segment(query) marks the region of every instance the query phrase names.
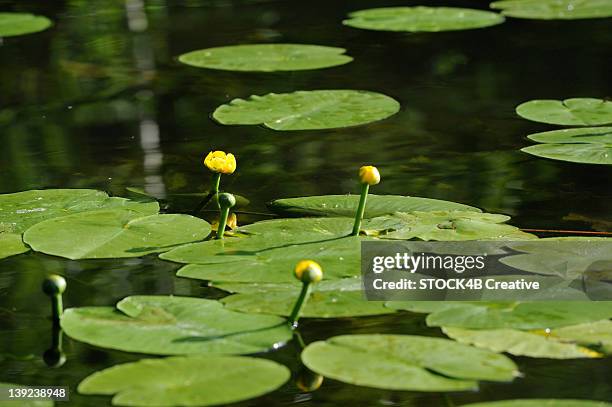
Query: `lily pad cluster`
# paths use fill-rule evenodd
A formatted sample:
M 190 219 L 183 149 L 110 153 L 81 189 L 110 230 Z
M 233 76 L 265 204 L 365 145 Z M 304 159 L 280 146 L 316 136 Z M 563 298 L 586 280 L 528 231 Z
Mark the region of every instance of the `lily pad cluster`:
M 541 144 L 526 147 L 520 150 L 529 154 L 545 158 L 578 163 L 612 165 L 612 127 L 582 127 L 531 134 L 528 138 Z M 612 123 L 612 102 L 603 99 L 585 98 L 575 98 L 561 101 L 555 100 L 535 100 L 523 103 L 516 108 L 517 115 L 533 121 L 551 124 L 570 126 L 598 126 Z
M 73 259 L 139 257 L 147 254 L 167 251 L 178 245 L 206 238 L 211 232 L 210 226 L 206 221 L 187 215 L 159 214 L 159 204 L 153 200 L 137 201 L 116 197 L 109 197 L 105 192 L 83 189 L 51 189 L 47 190 L 35 190 L 0 195 L 0 240 L 4 243 L 0 251 L 0 258 L 23 253 L 31 249 L 44 253 Z

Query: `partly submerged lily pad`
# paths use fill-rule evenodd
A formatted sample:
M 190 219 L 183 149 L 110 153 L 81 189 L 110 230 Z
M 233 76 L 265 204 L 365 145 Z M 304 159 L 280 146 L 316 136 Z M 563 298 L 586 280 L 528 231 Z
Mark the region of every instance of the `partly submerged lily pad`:
M 363 297 L 361 278 L 346 278 L 338 280 L 323 281 L 313 287 L 307 302 L 302 311 L 302 317 L 311 318 L 335 318 L 378 315 L 392 313 L 396 311 L 385 307 L 383 302 L 368 301 Z M 226 297 L 221 300 L 228 309 L 249 313 L 256 313 L 289 316 L 301 289 L 298 281 L 294 283 L 276 284 L 256 284 L 222 283 L 215 285 L 219 288 L 227 291 L 240 293 Z
M 209 406 L 236 402 L 251 399 L 273 391 L 283 385 L 290 378 L 290 371 L 284 366 L 269 360 L 238 356 L 194 356 L 188 357 L 181 356 L 159 359 L 144 359 L 136 362 L 117 365 L 94 373 L 83 380 L 78 387 L 78 393 L 90 395 L 113 395 L 112 404 L 119 406 L 147 407 L 152 406 L 164 407 L 181 406 Z
M 52 24 L 51 20 L 45 17 L 26 13 L 1 12 L 0 15 L 0 37 L 10 37 L 34 33 L 42 31 L 50 27 Z
M 270 202 L 268 206 L 271 210 L 282 215 L 297 216 L 338 216 L 354 218 L 358 206 L 360 195 L 324 195 L 322 196 L 313 196 L 281 199 Z M 431 211 L 456 210 L 481 212 L 478 208 L 458 203 L 447 201 L 420 197 L 389 195 L 379 195 L 369 194 L 364 215 L 365 218 L 372 218 L 392 214 L 396 212 Z
M 606 100 L 593 98 L 574 98 L 562 100 L 534 100 L 523 103 L 516 107 L 516 113 L 523 118 L 537 122 L 560 125 L 591 126 L 604 125 L 612 122 L 612 102 Z
M 234 71 L 260 71 L 264 72 L 285 71 L 306 70 L 331 67 L 348 63 L 354 59 L 344 54 L 346 49 L 325 46 L 301 44 L 251 44 L 249 45 L 237 45 L 211 48 L 194 51 L 181 55 L 178 61 L 194 67 Z
M 33 250 L 72 259 L 113 258 L 137 257 L 169 250 L 179 245 L 204 239 L 211 233 L 211 226 L 206 221 L 187 215 L 174 214 L 154 215 L 141 217 L 139 213 L 127 210 L 102 210 L 100 211 L 85 212 L 47 220 L 28 229 L 24 235 L 24 241 L 31 246 Z
M 419 7 L 390 7 L 369 9 L 357 11 L 350 14 L 348 19 L 343 21 L 344 25 L 362 29 L 385 31 L 414 32 L 432 32 L 473 29 L 486 27 L 499 24 L 505 21 L 503 16 L 495 12 L 471 9 L 444 7 Z
M 443 328 L 444 333 L 459 342 L 498 352 L 505 352 L 513 355 L 540 358 L 562 359 L 591 358 L 601 357 L 601 354 L 585 347 L 564 340 L 553 335 L 546 334 L 545 331 L 529 332 L 512 329 L 478 330 L 473 330 L 458 328 Z
M 23 243 L 21 234 L 8 233 L 4 233 L 0 232 L 0 259 L 6 258 L 11 256 L 20 254 L 29 251 L 29 247 L 28 247 Z
M 548 20 L 559 19 L 566 20 L 596 18 L 612 17 L 612 5 L 609 0 L 589 0 L 585 1 L 565 0 L 506 0 L 491 3 L 491 8 L 502 10 L 503 15 L 511 17 L 529 19 L 541 19 Z
M 356 385 L 393 390 L 428 391 L 450 391 L 471 390 L 477 387 L 477 380 L 500 381 L 511 381 L 517 374 L 517 367 L 510 359 L 503 355 L 465 345 L 445 339 L 403 335 L 373 335 L 346 335 L 333 337 L 325 341 L 314 342 L 306 347 L 301 356 L 303 363 L 311 370 L 333 379 Z
M 573 325 L 551 330 L 550 336 L 557 338 L 564 341 L 570 341 L 587 346 L 593 347 L 598 351 L 609 355 L 612 354 L 612 321 L 608 319 L 576 325 Z
M 247 354 L 261 352 L 280 346 L 291 338 L 291 331 L 286 321 L 282 318 L 264 315 L 249 315 L 228 310 L 218 301 L 195 298 L 166 296 L 132 296 L 124 299 L 117 304 L 117 308 L 111 307 L 91 307 L 73 308 L 66 310 L 61 319 L 61 325 L 66 334 L 76 340 L 97 346 L 130 352 L 165 355 L 209 353 L 214 354 Z
M 588 128 L 569 129 L 552 131 L 533 134 L 527 137 L 532 140 L 543 143 L 523 148 L 520 150 L 526 153 L 540 157 L 564 161 L 591 164 L 599 164 L 612 165 L 612 127 L 592 127 Z
M 400 219 L 402 227 L 379 237 L 383 239 L 398 239 L 405 240 L 416 239 L 428 241 L 432 240 L 439 241 L 488 240 L 515 240 L 538 239 L 535 235 L 523 232 L 519 228 L 503 223 L 511 218 L 504 215 L 474 212 L 470 211 L 436 211 L 428 212 L 396 213 L 393 218 Z
M 462 405 L 461 407 L 612 407 L 612 404 L 603 401 L 570 399 L 516 399 L 512 400 L 505 400 L 499 401 L 474 403 Z
M 251 96 L 248 100 L 240 99 L 235 99 L 227 104 L 219 106 L 213 113 L 213 117 L 217 122 L 227 125 L 263 125 L 271 129 L 280 131 L 328 129 L 360 125 L 384 119 L 398 112 L 400 108 L 400 104 L 392 98 L 382 94 L 374 92 L 353 90 L 317 90 L 315 91 L 299 91 L 291 93 L 277 94 L 272 93 L 262 96 Z
M 128 209 L 141 214 L 141 216 L 156 214 L 159 210 L 158 202 L 148 201 L 144 202 L 115 197 L 110 197 L 105 192 L 87 189 L 50 189 L 48 190 L 32 190 L 15 193 L 0 195 L 0 231 L 20 233 L 39 222 L 52 218 L 101 209 Z

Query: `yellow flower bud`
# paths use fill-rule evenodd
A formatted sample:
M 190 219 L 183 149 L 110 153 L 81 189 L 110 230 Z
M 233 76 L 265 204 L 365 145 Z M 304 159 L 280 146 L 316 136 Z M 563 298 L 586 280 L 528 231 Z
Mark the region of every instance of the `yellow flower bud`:
M 294 273 L 297 279 L 303 282 L 316 283 L 322 280 L 323 276 L 323 272 L 319 264 L 311 260 L 302 260 L 296 265 Z
M 237 164 L 234 155 L 230 153 L 226 154 L 225 152 L 221 151 L 212 151 L 205 157 L 204 162 L 205 166 L 212 171 L 217 173 L 226 174 L 232 174 L 236 169 Z
M 377 168 L 373 166 L 362 166 L 359 171 L 359 176 L 361 184 L 367 184 L 371 186 L 380 183 L 380 174 Z

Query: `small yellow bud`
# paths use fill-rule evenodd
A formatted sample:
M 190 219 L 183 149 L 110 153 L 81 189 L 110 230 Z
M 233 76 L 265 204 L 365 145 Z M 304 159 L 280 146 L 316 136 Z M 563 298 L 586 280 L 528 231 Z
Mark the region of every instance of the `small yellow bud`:
M 302 260 L 296 265 L 294 273 L 297 279 L 303 282 L 316 283 L 322 280 L 323 276 L 323 272 L 319 264 L 311 260 Z
M 377 168 L 373 166 L 362 166 L 359 171 L 359 176 L 361 184 L 367 184 L 371 186 L 380 183 L 380 174 Z
M 212 151 L 205 157 L 204 162 L 205 166 L 212 171 L 217 173 L 228 174 L 232 174 L 236 170 L 237 164 L 234 155 L 230 153 L 226 154 L 225 152 L 221 151 Z

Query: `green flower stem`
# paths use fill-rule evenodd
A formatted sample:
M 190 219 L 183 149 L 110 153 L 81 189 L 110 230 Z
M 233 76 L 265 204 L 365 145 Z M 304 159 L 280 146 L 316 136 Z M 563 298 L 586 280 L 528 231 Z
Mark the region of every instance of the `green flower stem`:
M 225 208 L 221 208 L 221 214 L 217 231 L 216 238 L 217 239 L 223 239 L 228 217 L 230 211 L 230 207 L 223 207 Z
M 301 311 L 310 293 L 310 288 L 311 284 L 308 282 L 303 282 L 300 294 L 289 317 L 288 321 L 291 327 L 295 329 L 297 326 Z
M 52 319 L 54 323 L 55 324 L 59 324 L 61 316 L 63 312 L 63 304 L 62 295 L 60 294 L 56 294 L 51 297 L 52 311 Z
M 211 192 L 215 195 L 217 195 L 219 193 L 220 181 L 221 177 L 221 173 L 215 173 L 213 176 L 212 180 L 211 178 Z
M 367 197 L 369 190 L 369 184 L 363 182 L 362 186 L 359 204 L 358 207 L 355 218 L 354 226 L 351 235 L 356 236 L 358 235 L 361 227 L 362 220 L 364 215 Z

